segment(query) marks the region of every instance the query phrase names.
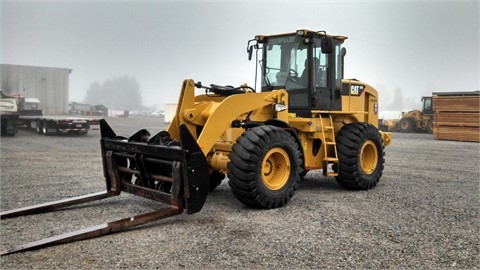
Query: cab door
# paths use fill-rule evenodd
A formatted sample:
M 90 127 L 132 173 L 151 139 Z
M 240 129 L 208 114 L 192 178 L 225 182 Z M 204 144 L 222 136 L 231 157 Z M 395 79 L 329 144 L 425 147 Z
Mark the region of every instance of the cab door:
M 330 53 L 322 53 L 320 42 L 320 39 L 315 39 L 313 49 L 312 74 L 310 89 L 312 89 L 312 109 L 317 110 L 332 111 L 341 110 L 341 80 L 343 77 L 343 56 L 342 56 L 340 43 L 335 44 L 334 50 Z

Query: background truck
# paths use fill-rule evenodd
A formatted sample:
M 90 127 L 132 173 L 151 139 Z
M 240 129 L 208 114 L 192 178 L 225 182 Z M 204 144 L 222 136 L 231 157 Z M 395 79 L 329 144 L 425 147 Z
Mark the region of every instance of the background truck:
M 98 125 L 98 119 L 81 118 L 66 116 L 44 116 L 41 111 L 36 115 L 25 115 L 19 114 L 19 126 L 27 128 L 34 128 L 38 134 L 49 135 L 53 134 L 74 133 L 82 135 L 86 135 L 93 125 Z
M 38 109 L 38 103 L 41 102 L 37 99 L 28 99 L 20 95 L 7 95 L 2 93 L 1 101 L 2 107 L 2 134 L 9 135 L 15 135 L 18 131 L 18 127 L 27 128 L 31 128 L 35 129 L 37 133 L 47 135 L 67 133 L 74 133 L 83 135 L 88 133 L 92 126 L 98 126 L 98 119 L 93 118 L 75 117 L 64 115 L 44 115 L 43 111 Z
M 14 136 L 18 133 L 18 124 L 19 118 L 18 111 L 17 102 L 16 98 L 12 98 L 4 97 L 3 92 L 0 101 L 0 105 L 1 127 L 1 135 Z

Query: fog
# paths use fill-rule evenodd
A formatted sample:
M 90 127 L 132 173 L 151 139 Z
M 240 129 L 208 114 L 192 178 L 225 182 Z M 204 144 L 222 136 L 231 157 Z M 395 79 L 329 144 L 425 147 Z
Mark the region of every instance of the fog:
M 355 78 L 370 84 L 380 92 L 380 110 L 404 110 L 420 106 L 420 97 L 439 91 L 470 91 L 479 89 L 479 41 L 479 1 L 358 1 L 263 1 L 258 3 L 251 1 L 88 1 L 1 1 L 1 63 L 11 64 L 71 68 L 70 81 L 70 101 L 83 102 L 91 85 L 125 75 L 138 81 L 143 104 L 147 106 L 176 102 L 182 81 L 188 77 L 203 83 L 238 85 L 242 83 L 254 84 L 255 62 L 247 60 L 246 43 L 258 34 L 271 34 L 294 31 L 298 29 L 325 30 L 329 33 L 349 36 L 344 45 L 347 49 L 345 70 L 347 78 Z

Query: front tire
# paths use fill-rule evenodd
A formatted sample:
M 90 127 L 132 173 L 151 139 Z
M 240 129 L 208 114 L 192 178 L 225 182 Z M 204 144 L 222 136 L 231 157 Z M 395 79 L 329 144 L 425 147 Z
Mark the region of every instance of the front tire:
M 347 189 L 360 190 L 365 190 L 374 188 L 380 180 L 384 167 L 384 144 L 381 136 L 377 128 L 370 124 L 358 122 L 344 126 L 336 136 L 338 154 L 339 156 L 338 176 L 336 178 L 337 182 L 343 187 Z
M 301 166 L 301 153 L 298 145 L 293 137 L 286 131 L 280 128 L 267 125 L 263 125 L 251 129 L 244 132 L 233 147 L 232 152 L 229 156 L 228 171 L 229 185 L 234 196 L 248 207 L 257 208 L 276 208 L 284 206 L 293 196 L 302 171 Z
M 409 117 L 405 118 L 402 118 L 399 122 L 399 130 L 404 133 L 408 133 L 414 131 L 415 127 L 415 121 L 413 118 Z

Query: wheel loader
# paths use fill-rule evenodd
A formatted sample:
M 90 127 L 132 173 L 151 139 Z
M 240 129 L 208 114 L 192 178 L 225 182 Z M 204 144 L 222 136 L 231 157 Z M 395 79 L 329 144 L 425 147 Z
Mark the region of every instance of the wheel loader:
M 422 104 L 422 110 L 413 110 L 403 113 L 401 118 L 398 123 L 398 130 L 405 133 L 412 132 L 425 131 L 432 134 L 433 132 L 434 116 L 432 102 L 432 96 L 426 96 L 421 98 Z
M 344 189 L 365 190 L 375 187 L 381 178 L 384 167 L 385 147 L 392 142 L 391 133 L 378 131 L 378 92 L 369 85 L 354 79 L 343 79 L 344 61 L 346 50 L 341 46 L 348 37 L 336 35 L 329 35 L 324 31 L 299 30 L 295 32 L 275 35 L 259 35 L 247 42 L 247 54 L 251 61 L 254 52 L 261 84 L 258 88 L 244 84 L 237 87 L 212 84 L 208 86 L 190 79 L 183 81 L 176 113 L 167 130 L 152 133 L 143 129 L 128 137 L 117 135 L 104 119 L 100 121 L 102 159 L 107 191 L 79 197 L 1 213 L 1 219 L 54 210 L 58 208 L 119 195 L 123 191 L 162 202 L 167 206 L 155 211 L 23 245 L 4 252 L 6 254 L 85 239 L 124 230 L 137 225 L 186 212 L 190 215 L 201 210 L 209 192 L 213 190 L 226 178 L 233 195 L 247 207 L 267 209 L 281 207 L 288 203 L 294 194 L 299 182 L 310 170 L 322 170 L 323 175 L 334 178 Z

